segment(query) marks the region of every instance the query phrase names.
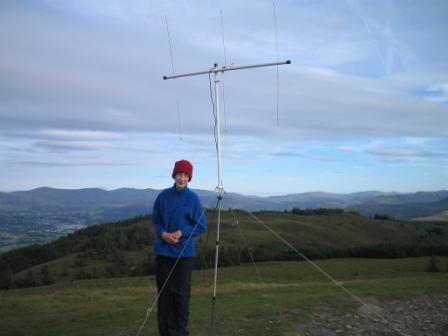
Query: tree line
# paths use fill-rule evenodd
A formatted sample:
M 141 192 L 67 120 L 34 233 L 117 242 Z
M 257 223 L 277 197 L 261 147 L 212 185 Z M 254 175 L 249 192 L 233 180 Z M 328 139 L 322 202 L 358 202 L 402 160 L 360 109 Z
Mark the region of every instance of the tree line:
M 154 240 L 154 234 L 149 215 L 134 218 L 114 223 L 91 226 L 75 232 L 65 237 L 44 245 L 35 245 L 7 252 L 0 255 L 0 289 L 28 287 L 51 284 L 59 280 L 140 276 L 154 274 L 154 260 L 151 247 Z M 341 248 L 316 244 L 294 247 L 310 259 L 345 258 L 397 258 L 439 255 L 444 256 L 448 255 L 448 244 L 444 240 L 447 232 L 439 227 L 426 228 L 425 239 L 413 244 L 388 243 L 368 246 Z M 235 266 L 251 262 L 302 260 L 291 249 L 278 243 L 253 245 L 249 248 L 236 245 L 227 245 L 223 242 L 220 248 L 219 267 Z M 204 246 L 204 240 L 198 239 L 198 254 L 195 260 L 196 268 L 210 268 L 214 266 L 215 249 Z M 307 210 L 293 209 L 292 213 L 301 214 L 328 215 L 341 214 L 343 209 L 321 209 Z M 71 254 L 71 264 L 54 269 L 49 262 Z M 128 258 L 135 251 L 136 258 Z M 19 278 L 18 272 L 23 272 Z
M 128 275 L 125 264 L 124 251 L 138 251 L 151 245 L 154 238 L 153 232 L 149 223 L 149 216 L 139 216 L 134 218 L 113 223 L 108 223 L 92 226 L 82 229 L 50 243 L 42 245 L 33 245 L 6 252 L 0 255 L 0 289 L 4 289 L 20 287 L 28 287 L 38 285 L 47 285 L 54 282 L 54 276 L 50 275 L 46 263 L 71 254 L 76 254 L 75 262 L 67 269 L 61 270 L 59 277 L 73 273 L 73 268 L 79 271 L 74 275 L 76 279 L 95 277 L 123 276 Z M 99 270 L 92 272 L 86 271 L 86 266 L 95 259 L 107 261 L 108 266 L 106 270 Z M 17 278 L 15 274 L 41 264 L 45 265 L 36 271 L 28 271 L 25 277 Z

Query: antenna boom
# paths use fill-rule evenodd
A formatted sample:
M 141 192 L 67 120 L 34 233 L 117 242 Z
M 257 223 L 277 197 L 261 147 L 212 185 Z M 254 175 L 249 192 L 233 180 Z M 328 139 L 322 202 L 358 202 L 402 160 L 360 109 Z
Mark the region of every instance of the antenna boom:
M 220 73 L 218 72 L 224 73 L 225 71 L 229 71 L 245 69 L 262 67 L 273 66 L 289 64 L 291 64 L 291 60 L 286 60 L 288 61 L 269 63 L 251 65 L 232 67 L 226 67 L 226 66 L 219 68 L 215 67 L 210 69 L 210 70 L 191 73 L 174 75 L 170 76 L 163 76 L 164 81 L 165 80 L 172 79 L 183 77 L 191 76 L 208 74 L 213 73 Z

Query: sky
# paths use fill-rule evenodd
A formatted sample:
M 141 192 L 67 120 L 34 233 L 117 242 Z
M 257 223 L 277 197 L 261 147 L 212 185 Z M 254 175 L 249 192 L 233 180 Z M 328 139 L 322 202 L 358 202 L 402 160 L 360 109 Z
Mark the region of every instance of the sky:
M 346 0 L 342 1 L 275 0 L 217 1 L 180 1 L 66 0 L 18 1 L 0 0 L 0 191 L 27 190 L 43 186 L 68 189 L 98 187 L 111 190 L 123 187 L 163 189 L 172 185 L 171 174 L 175 160 L 188 159 L 195 166 L 190 188 L 214 190 L 218 183 L 213 112 L 208 74 L 163 81 L 162 76 L 208 70 L 215 65 L 231 67 L 291 60 L 290 65 L 225 72 L 220 95 L 222 175 L 224 191 L 263 196 L 318 191 L 345 193 L 370 190 L 409 192 L 448 189 L 448 2 L 444 0 L 432 1 Z

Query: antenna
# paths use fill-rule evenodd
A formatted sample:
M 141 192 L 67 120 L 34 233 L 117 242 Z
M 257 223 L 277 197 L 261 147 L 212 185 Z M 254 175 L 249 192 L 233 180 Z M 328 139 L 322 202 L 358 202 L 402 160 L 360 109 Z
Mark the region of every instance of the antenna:
M 211 319 L 210 328 L 210 335 L 213 335 L 213 330 L 215 315 L 215 307 L 217 288 L 217 278 L 219 255 L 220 224 L 221 214 L 221 204 L 224 194 L 224 190 L 222 178 L 221 163 L 220 122 L 219 99 L 219 87 L 222 75 L 227 71 L 231 71 L 280 65 L 291 64 L 290 60 L 282 62 L 267 63 L 261 64 L 231 67 L 224 66 L 219 68 L 217 63 L 209 70 L 190 73 L 167 76 L 163 76 L 164 80 L 200 75 L 206 75 L 214 74 L 214 95 L 215 99 L 213 105 L 215 121 L 215 136 L 217 155 L 218 183 L 216 189 L 218 202 L 217 206 L 218 210 L 216 243 L 215 253 L 214 276 Z
M 171 40 L 169 28 L 168 23 L 167 17 L 165 14 L 165 19 L 167 34 L 169 49 L 171 64 L 172 74 L 174 75 L 175 74 L 174 67 L 173 53 Z M 182 139 L 182 127 L 181 116 L 179 106 L 179 102 L 177 94 L 176 95 L 176 108 L 178 120 L 179 128 L 179 137 L 181 141 Z

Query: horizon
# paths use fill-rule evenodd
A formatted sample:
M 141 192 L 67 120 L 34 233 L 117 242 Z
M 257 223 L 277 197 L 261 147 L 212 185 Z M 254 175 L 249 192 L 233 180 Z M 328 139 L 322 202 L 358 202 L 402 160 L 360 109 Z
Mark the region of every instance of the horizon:
M 243 196 L 247 196 L 264 198 L 269 197 L 284 196 L 302 194 L 316 194 L 320 193 L 325 194 L 333 194 L 346 195 L 360 193 L 371 193 L 398 194 L 409 194 L 424 193 L 439 192 L 448 191 L 448 189 L 440 189 L 436 190 L 420 190 L 405 192 L 390 191 L 374 190 L 364 190 L 349 192 L 337 192 L 318 190 L 310 191 L 290 192 L 285 194 L 267 195 L 260 195 L 228 191 L 225 191 L 226 194 L 230 193 L 239 194 Z M 151 187 L 142 188 L 126 187 L 121 187 L 112 189 L 108 189 L 100 187 L 93 187 L 71 188 L 57 188 L 46 186 L 41 186 L 33 188 L 24 190 L 12 190 L 10 191 L 0 190 L 0 192 L 4 193 L 25 192 L 31 191 L 39 189 L 47 189 L 60 190 L 73 191 L 89 189 L 94 189 L 106 191 L 116 191 L 122 189 L 145 190 L 149 189 L 157 191 L 160 191 L 164 189 L 159 189 Z M 216 191 L 211 189 L 193 188 L 188 185 L 189 189 L 212 192 Z
M 358 190 L 382 190 L 399 193 L 420 190 L 447 190 L 448 185 L 448 46 L 446 42 L 448 2 L 441 0 L 419 2 L 365 1 L 321 2 L 275 0 L 276 27 L 272 4 L 254 0 L 221 3 L 222 27 L 219 7 L 203 0 L 193 2 L 152 2 L 137 0 L 129 4 L 117 0 L 101 1 L 38 0 L 30 2 L 0 2 L 0 52 L 0 187 L 6 190 L 29 190 L 45 184 L 58 188 L 77 189 L 94 185 L 109 190 L 126 185 L 134 188 L 149 185 L 162 190 L 170 185 L 170 174 L 175 161 L 185 158 L 194 164 L 193 188 L 208 190 L 217 185 L 213 117 L 208 75 L 164 81 L 163 75 L 207 70 L 214 64 L 240 66 L 290 60 L 291 65 L 229 72 L 224 75 L 225 95 L 221 96 L 222 176 L 225 191 L 252 195 L 283 195 L 295 191 L 324 190 L 335 193 L 352 193 Z

